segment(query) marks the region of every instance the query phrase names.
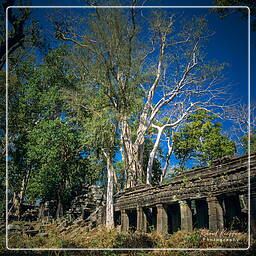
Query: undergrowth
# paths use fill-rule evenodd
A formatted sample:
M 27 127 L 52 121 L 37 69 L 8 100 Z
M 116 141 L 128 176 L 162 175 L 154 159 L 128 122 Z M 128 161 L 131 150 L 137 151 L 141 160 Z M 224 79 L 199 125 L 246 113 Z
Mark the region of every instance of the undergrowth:
M 212 256 L 216 255 L 221 256 L 256 255 L 256 250 L 254 240 L 250 250 L 236 251 L 232 251 L 221 250 L 217 251 L 197 250 L 163 250 L 163 248 L 231 248 L 236 247 L 247 248 L 247 234 L 240 234 L 236 243 L 223 241 L 203 241 L 201 231 L 197 230 L 192 233 L 181 231 L 171 234 L 159 234 L 155 232 L 147 233 L 130 232 L 126 233 L 121 232 L 116 229 L 107 230 L 103 227 L 86 233 L 81 226 L 75 229 L 71 228 L 64 232 L 60 232 L 55 226 L 49 225 L 47 232 L 49 237 L 38 236 L 30 237 L 24 234 L 9 233 L 8 244 L 9 248 L 78 248 L 109 248 L 109 250 L 91 250 L 69 251 L 52 251 L 54 250 L 38 251 L 31 250 L 25 251 L 21 251 L 7 250 L 5 243 L 5 233 L 1 233 L 0 255 L 22 255 L 88 255 L 111 256 L 120 255 L 143 256 L 147 255 L 154 256 Z M 138 249 L 132 251 L 128 248 Z M 151 248 L 151 250 L 146 250 L 146 248 Z M 111 248 L 115 248 L 114 252 Z

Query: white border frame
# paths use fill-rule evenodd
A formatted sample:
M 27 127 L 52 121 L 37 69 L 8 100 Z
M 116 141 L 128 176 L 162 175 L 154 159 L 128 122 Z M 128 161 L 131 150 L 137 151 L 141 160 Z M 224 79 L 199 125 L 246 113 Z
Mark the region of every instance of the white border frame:
M 234 8 L 234 9 L 241 8 L 246 8 L 248 11 L 248 78 L 248 120 L 249 124 L 248 131 L 250 131 L 250 89 L 251 85 L 250 80 L 250 76 L 251 72 L 250 67 L 251 63 L 250 54 L 250 8 L 247 6 L 133 6 L 135 7 L 129 6 L 8 6 L 6 9 L 6 249 L 13 251 L 25 251 L 29 250 L 36 251 L 86 251 L 90 250 L 103 251 L 170 251 L 174 250 L 181 251 L 229 251 L 234 250 L 241 251 L 245 251 L 250 249 L 251 244 L 250 237 L 251 239 L 250 214 L 250 150 L 250 132 L 248 138 L 248 248 L 224 248 L 220 247 L 212 248 L 8 248 L 8 232 L 7 228 L 8 224 L 8 10 L 11 8 L 26 8 L 37 9 L 43 8 L 56 9 L 61 8 L 68 9 L 68 8 L 72 9 L 85 8 L 89 9 L 102 8 L 128 9 L 133 8 L 149 9 L 154 8 L 161 9 L 166 8 L 170 9 L 174 8 L 179 9 L 192 9 L 199 8 L 203 9 Z

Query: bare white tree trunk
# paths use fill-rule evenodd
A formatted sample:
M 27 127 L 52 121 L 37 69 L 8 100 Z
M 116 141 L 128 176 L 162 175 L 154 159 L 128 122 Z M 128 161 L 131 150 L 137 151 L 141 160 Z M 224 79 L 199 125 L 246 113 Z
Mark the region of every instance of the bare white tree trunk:
M 163 182 L 163 180 L 166 175 L 168 166 L 169 166 L 170 160 L 173 150 L 173 144 L 170 143 L 171 139 L 169 136 L 168 141 L 168 150 L 167 157 L 164 168 L 163 167 L 162 173 L 160 179 L 160 184 L 164 183 Z M 172 139 L 173 137 L 173 129 L 172 131 Z
M 168 123 L 162 126 L 161 127 L 153 124 L 151 124 L 152 127 L 157 129 L 158 130 L 157 137 L 152 150 L 150 153 L 150 154 L 147 166 L 147 177 L 146 182 L 147 184 L 151 184 L 152 182 L 152 174 L 153 162 L 157 152 L 160 142 L 161 138 L 165 128 L 170 127 L 175 127 L 181 123 L 186 117 L 191 109 L 193 109 L 194 104 L 191 104 L 189 108 L 186 111 L 186 112 L 181 115 L 179 119 L 172 123 Z M 166 167 L 165 168 L 167 169 L 169 162 L 170 157 L 172 152 L 172 146 L 171 149 L 169 145 L 170 141 L 169 142 L 170 138 L 169 137 L 168 144 L 168 153 L 167 158 L 168 162 Z
M 109 228 L 113 228 L 114 226 L 114 211 L 113 192 L 114 173 L 114 169 L 112 163 L 111 155 L 109 151 L 105 150 L 103 150 L 103 153 L 106 159 L 107 163 L 107 190 L 106 209 L 106 227 Z
M 201 28 L 197 28 L 185 37 L 181 39 L 179 35 L 176 42 L 172 36 L 173 16 L 170 16 L 168 20 L 162 20 L 157 18 L 157 22 L 153 24 L 154 36 L 151 41 L 152 43 L 152 49 L 139 59 L 138 63 L 142 66 L 150 55 L 156 51 L 158 51 L 157 63 L 153 81 L 146 90 L 142 83 L 142 86 L 145 90 L 146 101 L 140 117 L 139 123 L 136 136 L 132 136 L 131 129 L 131 123 L 129 123 L 129 111 L 126 107 L 127 102 L 132 103 L 129 92 L 129 79 L 133 77 L 132 68 L 133 64 L 132 45 L 133 38 L 136 34 L 135 10 L 131 9 L 132 28 L 129 37 L 122 38 L 122 40 L 130 40 L 130 46 L 128 50 L 127 60 L 113 64 L 119 50 L 122 50 L 122 44 L 116 49 L 107 49 L 108 57 L 105 57 L 106 53 L 104 48 L 96 51 L 99 41 L 103 40 L 108 46 L 108 41 L 105 42 L 100 35 L 98 40 L 87 35 L 81 37 L 80 33 L 71 33 L 64 31 L 59 25 L 55 25 L 59 36 L 62 40 L 72 42 L 80 47 L 85 48 L 95 56 L 102 63 L 102 67 L 109 76 L 109 84 L 102 83 L 101 85 L 114 108 L 120 116 L 121 132 L 122 156 L 125 164 L 126 182 L 126 187 L 131 187 L 135 186 L 142 180 L 143 170 L 143 162 L 144 138 L 151 125 L 156 123 L 159 114 L 166 110 L 167 106 L 174 120 L 177 120 L 182 114 L 191 112 L 192 108 L 197 106 L 216 107 L 216 102 L 211 105 L 211 101 L 216 99 L 218 95 L 223 96 L 224 90 L 215 89 L 215 85 L 218 85 L 218 77 L 214 70 L 210 71 L 208 68 L 196 69 L 201 61 L 199 42 L 210 35 L 201 36 Z M 165 61 L 166 51 L 171 52 L 171 46 L 176 52 L 178 44 L 181 48 L 181 68 L 177 70 L 169 70 L 166 72 L 177 72 L 176 78 L 171 81 L 165 78 L 166 69 L 173 67 Z M 147 174 L 147 183 L 150 182 L 153 162 L 159 143 L 159 139 L 154 146 L 150 155 Z M 103 16 L 98 12 L 97 14 L 100 22 L 103 22 Z M 179 57 L 174 54 L 173 57 L 178 60 L 179 65 Z M 166 170 L 169 163 L 170 157 L 169 156 Z M 119 90 L 111 90 L 113 87 Z M 159 88 L 160 85 L 166 89 Z M 197 37 L 195 32 L 199 33 Z M 183 49 L 186 54 L 183 54 Z M 128 61 L 127 65 L 124 63 Z
M 152 150 L 150 153 L 150 154 L 147 167 L 147 173 L 146 182 L 147 184 L 151 184 L 152 182 L 152 172 L 153 164 L 157 151 L 163 131 L 164 127 L 158 127 L 158 132 L 156 140 Z

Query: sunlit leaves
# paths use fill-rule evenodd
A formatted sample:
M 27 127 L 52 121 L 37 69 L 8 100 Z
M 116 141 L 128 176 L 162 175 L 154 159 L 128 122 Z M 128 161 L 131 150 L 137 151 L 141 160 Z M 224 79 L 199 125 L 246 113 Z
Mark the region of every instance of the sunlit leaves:
M 184 166 L 187 161 L 193 159 L 201 165 L 209 164 L 215 159 L 228 155 L 233 155 L 236 151 L 235 143 L 229 140 L 226 136 L 222 135 L 221 130 L 221 123 L 214 121 L 217 118 L 203 110 L 198 110 L 196 113 L 191 115 L 180 131 L 175 134 L 174 139 L 174 152 L 177 159 L 180 159 L 180 164 Z

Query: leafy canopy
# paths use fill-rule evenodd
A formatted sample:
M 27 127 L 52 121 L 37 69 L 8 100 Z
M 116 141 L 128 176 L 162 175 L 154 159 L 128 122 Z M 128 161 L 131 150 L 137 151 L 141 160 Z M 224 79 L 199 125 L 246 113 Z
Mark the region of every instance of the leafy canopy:
M 229 155 L 233 155 L 236 151 L 235 143 L 229 140 L 227 136 L 222 135 L 221 131 L 222 127 L 222 123 L 216 122 L 216 116 L 212 115 L 207 111 L 202 109 L 198 109 L 196 113 L 190 115 L 187 121 L 181 129 L 180 131 L 175 133 L 174 138 L 174 151 L 176 158 L 180 160 L 180 165 L 184 167 L 188 160 L 194 159 L 200 166 L 205 165 L 210 165 L 214 159 L 220 158 Z

